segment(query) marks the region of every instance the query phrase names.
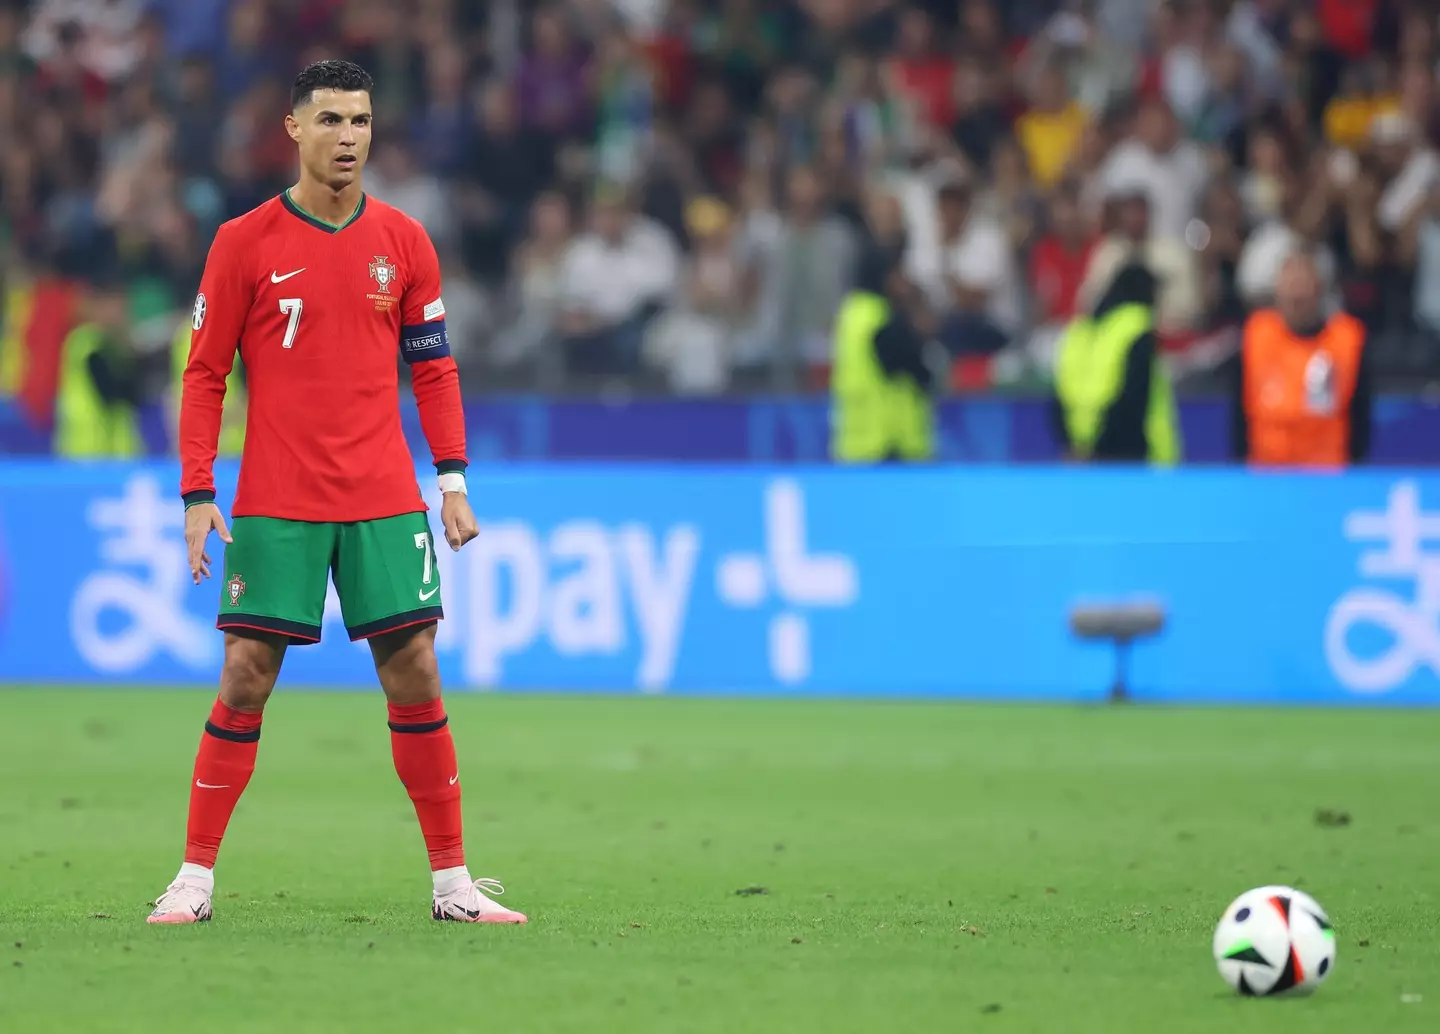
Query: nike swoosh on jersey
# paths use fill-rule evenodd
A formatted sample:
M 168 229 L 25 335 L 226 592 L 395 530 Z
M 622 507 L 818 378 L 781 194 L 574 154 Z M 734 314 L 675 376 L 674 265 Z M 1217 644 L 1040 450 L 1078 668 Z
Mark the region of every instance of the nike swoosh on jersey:
M 284 275 L 278 275 L 278 271 L 272 271 L 271 278 L 272 284 L 278 284 L 304 271 L 307 267 L 306 266 Z
M 428 591 L 430 592 L 420 591 L 418 594 L 420 602 L 427 601 L 439 591 L 439 587 L 438 586 Z

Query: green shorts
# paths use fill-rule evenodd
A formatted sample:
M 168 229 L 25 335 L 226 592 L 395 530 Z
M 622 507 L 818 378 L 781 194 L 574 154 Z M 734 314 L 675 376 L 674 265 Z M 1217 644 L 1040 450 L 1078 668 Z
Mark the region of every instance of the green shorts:
M 329 576 L 333 576 L 349 637 L 358 640 L 443 618 L 433 539 L 425 511 L 351 523 L 310 522 L 253 516 L 236 517 L 230 525 L 233 542 L 227 546 L 217 628 L 224 630 L 248 629 L 282 634 L 295 644 L 319 643 Z

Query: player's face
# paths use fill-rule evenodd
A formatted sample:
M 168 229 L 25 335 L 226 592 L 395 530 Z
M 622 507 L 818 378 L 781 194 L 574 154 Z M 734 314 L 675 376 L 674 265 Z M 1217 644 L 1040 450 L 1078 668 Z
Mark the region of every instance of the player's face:
M 308 101 L 286 118 L 287 130 L 298 145 L 302 166 L 311 177 L 337 190 L 358 181 L 370 148 L 373 122 L 369 92 L 363 91 L 316 90 Z

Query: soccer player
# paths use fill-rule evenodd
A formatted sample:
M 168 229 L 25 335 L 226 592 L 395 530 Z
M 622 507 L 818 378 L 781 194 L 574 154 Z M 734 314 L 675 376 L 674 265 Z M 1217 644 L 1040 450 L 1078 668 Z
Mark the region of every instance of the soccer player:
M 441 696 L 434 642 L 442 609 L 433 540 L 399 417 L 397 354 L 406 361 L 443 496 L 441 516 L 448 545 L 456 551 L 478 533 L 466 493 L 464 427 L 457 371 L 447 340 L 437 254 L 423 229 L 408 216 L 363 194 L 360 177 L 372 136 L 371 77 L 351 62 L 323 60 L 304 69 L 295 81 L 286 129 L 299 148 L 299 183 L 253 211 L 221 226 L 210 250 L 192 317 L 192 348 L 184 376 L 179 432 L 189 560 L 195 583 L 211 574 L 206 542 L 212 529 L 226 545 L 217 625 L 226 640 L 219 693 L 202 735 L 191 783 L 184 863 L 148 918 L 150 923 L 189 923 L 212 918 L 213 868 L 226 826 L 255 766 L 263 712 L 289 646 L 319 642 L 328 578 L 333 576 L 350 638 L 368 640 L 388 705 L 394 766 L 415 807 L 433 871 L 433 919 L 524 924 L 527 918 L 485 895 L 504 891 L 494 880 L 472 880 L 463 857 L 460 771 Z M 213 468 L 226 384 L 238 345 L 249 383 L 247 431 L 229 531 L 215 500 Z

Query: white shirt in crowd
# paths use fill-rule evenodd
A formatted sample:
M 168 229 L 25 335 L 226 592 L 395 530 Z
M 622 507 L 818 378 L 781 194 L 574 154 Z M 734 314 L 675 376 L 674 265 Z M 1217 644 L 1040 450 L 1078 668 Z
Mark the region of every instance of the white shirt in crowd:
M 619 322 L 633 315 L 647 302 L 668 300 L 676 285 L 679 268 L 679 252 L 669 232 L 653 220 L 638 216 L 633 218 L 619 245 L 613 247 L 593 232 L 583 234 L 571 244 L 562 262 L 560 277 L 561 308 L 591 313 L 605 323 Z
M 960 237 L 949 244 L 946 253 L 946 273 L 962 287 L 985 292 L 987 297 L 987 316 L 1001 331 L 1012 332 L 1017 331 L 1021 318 L 1021 302 L 1013 252 L 1010 241 L 1002 225 L 992 218 L 977 213 L 970 216 Z
M 1281 268 L 1289 257 L 1305 246 L 1303 237 L 1282 221 L 1272 220 L 1255 229 L 1244 244 L 1236 269 L 1236 286 L 1242 300 L 1250 307 L 1270 305 Z M 1334 295 L 1337 268 L 1333 253 L 1326 246 L 1311 248 L 1330 305 L 1339 301 Z
M 948 245 L 941 240 L 936 184 L 944 178 L 945 170 L 937 168 L 928 174 L 899 174 L 891 177 L 888 184 L 901 206 L 908 242 L 904 263 L 907 276 L 924 291 L 931 306 L 939 313 L 948 312 L 954 304 L 952 279 L 966 287 L 988 292 L 987 316 L 1002 330 L 1013 333 L 1020 326 L 1022 302 L 1014 252 L 1003 225 L 974 205 L 959 238 Z
M 1426 148 L 1416 147 L 1400 171 L 1385 188 L 1379 199 L 1376 210 L 1377 220 L 1382 229 L 1392 232 L 1396 231 L 1403 225 L 1416 205 L 1429 194 L 1430 190 L 1440 179 L 1440 159 L 1435 152 Z
M 667 12 L 667 0 L 610 0 L 610 4 L 616 14 L 638 35 L 643 39 L 648 39 L 662 26 Z
M 1011 244 L 1001 223 L 982 213 L 972 212 L 958 238 L 948 243 L 940 241 L 937 233 L 926 233 L 911 239 L 905 258 L 906 272 L 925 292 L 930 303 L 937 312 L 947 312 L 954 307 L 954 284 L 987 293 L 986 315 L 1001 331 L 1012 332 L 1018 328 L 1021 317 L 1021 303 L 1018 278 Z
M 1158 281 L 1155 308 L 1156 329 L 1163 334 L 1178 334 L 1194 329 L 1203 311 L 1203 300 L 1199 265 L 1194 251 L 1182 241 L 1158 236 L 1152 237 L 1138 247 L 1123 238 L 1112 235 L 1101 241 L 1093 251 L 1078 297 L 1081 308 L 1088 310 L 1097 303 L 1124 263 L 1134 259 L 1141 259 Z
M 147 5 L 144 0 L 43 0 L 38 4 L 32 4 L 33 13 L 21 40 L 25 53 L 36 61 L 44 62 L 59 53 L 59 28 L 73 22 L 82 29 L 78 52 L 81 63 L 92 72 L 108 80 L 120 79 L 132 72 L 142 56 L 136 30 Z
M 446 185 L 439 179 L 427 173 L 419 173 L 393 180 L 388 178 L 378 169 L 366 169 L 366 193 L 390 205 L 419 222 L 436 246 L 442 250 L 453 238 L 458 226 Z
M 1183 239 L 1187 225 L 1193 217 L 1196 203 L 1206 185 L 1207 171 L 1203 150 L 1192 141 L 1183 141 L 1167 154 L 1156 154 L 1137 140 L 1128 140 L 1118 145 L 1106 161 L 1100 172 L 1099 185 L 1105 197 L 1136 189 L 1143 189 L 1150 201 L 1152 233 L 1174 239 Z
M 1417 254 L 1414 296 L 1414 316 L 1419 326 L 1433 334 L 1440 333 L 1440 223 L 1433 218 L 1426 218 L 1419 227 L 1417 233 Z
M 1199 48 L 1187 43 L 1172 48 L 1163 56 L 1161 64 L 1162 89 L 1165 97 L 1176 116 L 1187 123 L 1198 115 L 1208 96 L 1211 87 L 1209 70 L 1205 56 Z

